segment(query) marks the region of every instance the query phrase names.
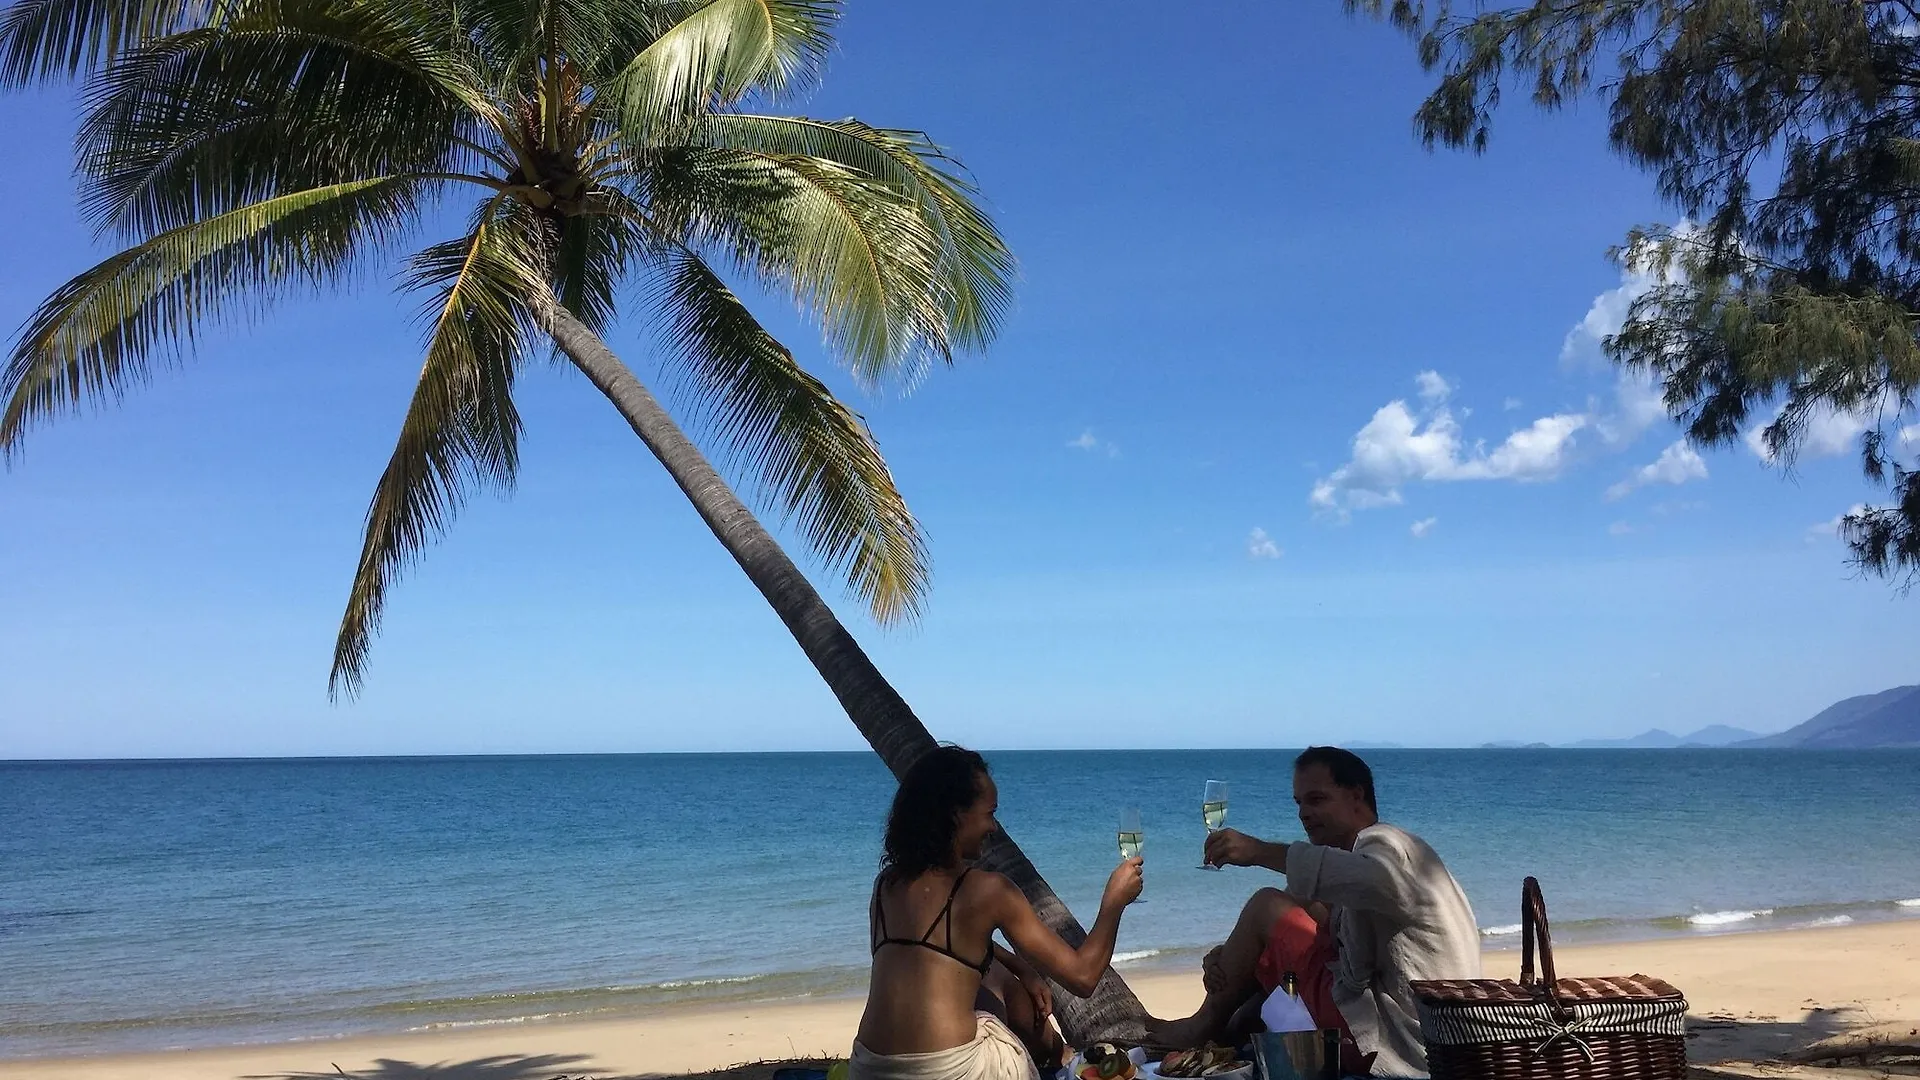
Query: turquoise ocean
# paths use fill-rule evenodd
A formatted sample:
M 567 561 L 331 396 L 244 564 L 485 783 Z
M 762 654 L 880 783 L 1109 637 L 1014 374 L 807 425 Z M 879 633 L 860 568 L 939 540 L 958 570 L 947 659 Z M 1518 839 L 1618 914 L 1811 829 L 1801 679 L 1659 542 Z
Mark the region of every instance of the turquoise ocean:
M 867 897 L 892 781 L 872 754 L 762 754 L 32 763 L 0 763 L 0 1058 L 154 1049 L 608 1016 L 681 1004 L 859 994 L 865 985 Z M 1542 879 L 1559 941 L 1696 935 L 1920 917 L 1920 752 L 1371 750 L 1384 818 L 1425 835 L 1464 883 L 1489 944 L 1517 942 L 1519 883 L 1529 873 Z M 1277 880 L 1258 870 L 1199 871 L 1203 781 L 1230 781 L 1230 825 L 1270 838 L 1295 839 L 1288 750 L 991 753 L 1001 790 L 1001 820 L 1073 909 L 1089 919 L 1114 860 L 1118 810 L 1136 804 L 1146 821 L 1146 903 L 1127 912 L 1119 945 L 1122 971 L 1194 965 L 1255 886 Z

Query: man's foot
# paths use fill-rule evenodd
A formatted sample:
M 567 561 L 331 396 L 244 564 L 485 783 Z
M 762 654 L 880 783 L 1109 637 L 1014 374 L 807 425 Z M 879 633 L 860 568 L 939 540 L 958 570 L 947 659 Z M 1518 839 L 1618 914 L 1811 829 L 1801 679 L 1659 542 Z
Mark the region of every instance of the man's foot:
M 1191 1017 L 1174 1020 L 1166 1020 L 1148 1017 L 1145 1024 L 1145 1041 L 1152 1046 L 1169 1049 L 1188 1049 L 1202 1044 L 1209 1033 L 1203 1017 L 1198 1013 Z

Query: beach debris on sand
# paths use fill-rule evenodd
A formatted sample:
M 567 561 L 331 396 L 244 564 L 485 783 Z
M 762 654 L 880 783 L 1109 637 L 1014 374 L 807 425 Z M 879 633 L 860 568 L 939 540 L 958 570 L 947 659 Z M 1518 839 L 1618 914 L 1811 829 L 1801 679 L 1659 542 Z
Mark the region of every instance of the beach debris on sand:
M 1890 1075 L 1920 1075 L 1920 1027 L 1909 1023 L 1889 1023 L 1857 1028 L 1821 1039 L 1782 1055 L 1787 1062 L 1833 1067 L 1850 1066 L 1880 1069 Z

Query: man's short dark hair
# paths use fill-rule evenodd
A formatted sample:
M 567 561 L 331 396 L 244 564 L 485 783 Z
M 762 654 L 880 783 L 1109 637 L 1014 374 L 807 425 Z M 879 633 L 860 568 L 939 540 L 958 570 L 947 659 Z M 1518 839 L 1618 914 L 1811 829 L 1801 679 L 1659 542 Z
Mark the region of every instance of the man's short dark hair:
M 1348 750 L 1329 746 L 1310 747 L 1295 759 L 1294 767 L 1296 771 L 1315 765 L 1326 767 L 1335 785 L 1343 789 L 1359 791 L 1368 808 L 1378 815 L 1373 777 L 1370 768 L 1360 757 Z

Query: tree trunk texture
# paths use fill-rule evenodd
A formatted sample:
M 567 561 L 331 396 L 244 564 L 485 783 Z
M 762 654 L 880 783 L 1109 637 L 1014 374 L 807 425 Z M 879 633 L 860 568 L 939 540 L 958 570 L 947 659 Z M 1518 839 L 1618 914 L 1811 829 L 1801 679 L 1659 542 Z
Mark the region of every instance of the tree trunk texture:
M 897 778 L 937 742 L 879 671 L 788 556 L 637 377 L 592 330 L 551 299 L 535 305 L 534 314 L 564 352 L 616 408 L 676 481 L 710 529 L 766 598 L 867 741 Z M 1067 1041 L 1078 1047 L 1103 1039 L 1137 1041 L 1143 1037 L 1144 1008 L 1119 975 L 1109 967 L 1091 998 L 1081 1000 L 1055 985 L 1055 1011 Z M 1007 875 L 1025 894 L 1041 919 L 1069 944 L 1078 947 L 1086 932 L 1011 838 L 1002 833 L 990 844 L 980 865 Z

